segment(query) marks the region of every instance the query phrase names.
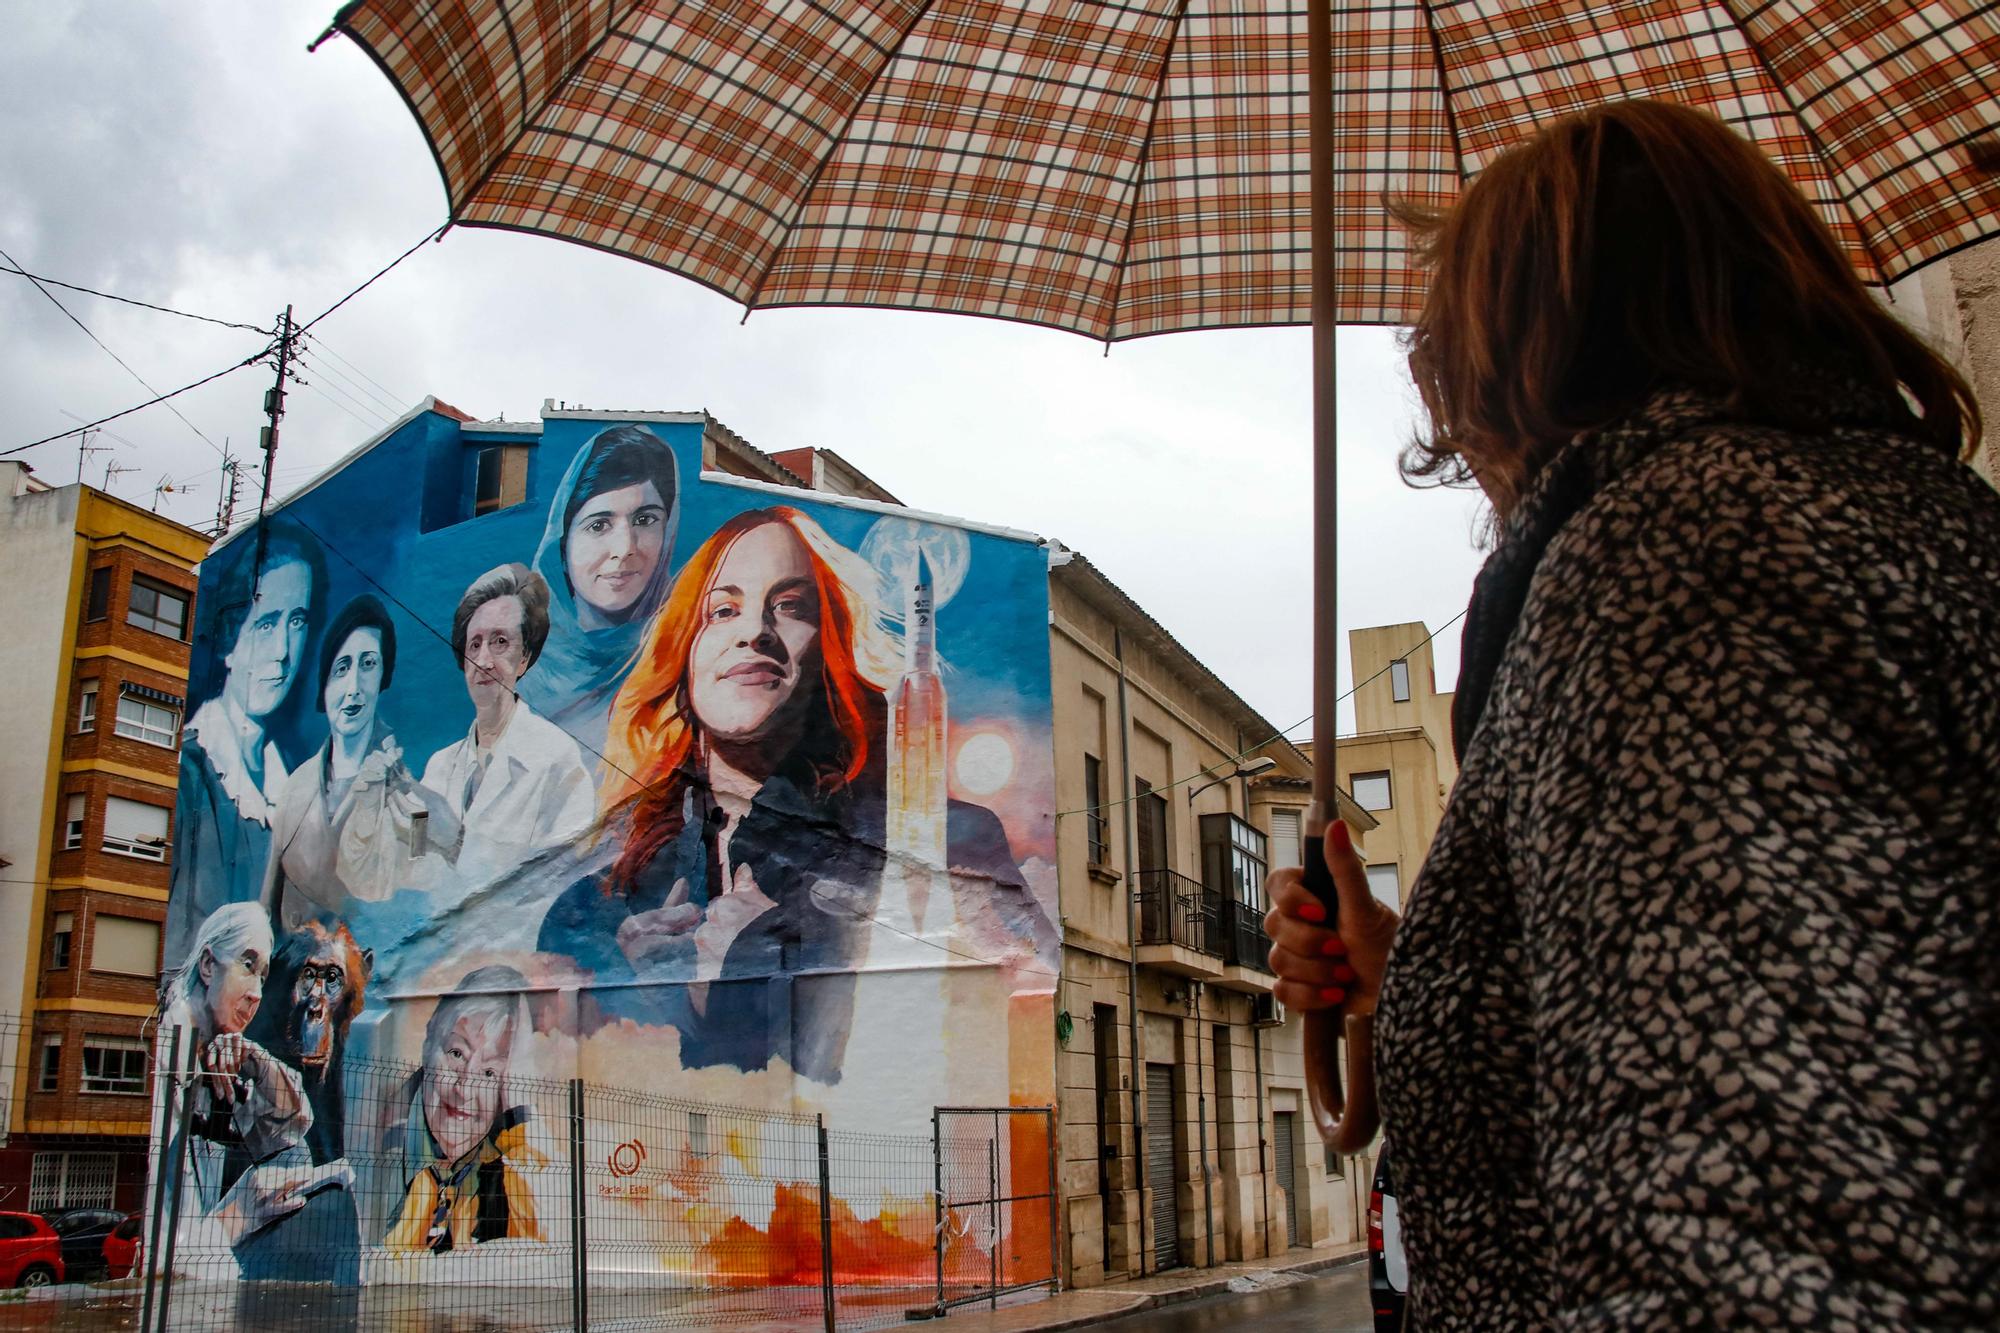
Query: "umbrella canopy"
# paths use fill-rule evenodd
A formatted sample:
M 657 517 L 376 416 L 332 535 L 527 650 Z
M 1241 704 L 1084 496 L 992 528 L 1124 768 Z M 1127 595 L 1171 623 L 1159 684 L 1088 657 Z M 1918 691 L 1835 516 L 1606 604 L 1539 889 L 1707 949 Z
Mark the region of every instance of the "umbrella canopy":
M 1310 322 L 1306 3 L 1296 0 L 364 0 L 342 10 L 334 25 L 369 51 L 404 96 L 433 148 L 456 224 L 541 232 L 671 269 L 752 308 L 827 304 L 925 309 L 1027 321 L 1110 341 L 1189 329 Z M 1335 312 L 1340 323 L 1409 323 L 1424 287 L 1381 196 L 1449 203 L 1463 179 L 1543 120 L 1608 99 L 1649 95 L 1709 109 L 1760 144 L 1813 199 L 1865 278 L 1881 284 L 1989 233 L 2000 210 L 2000 176 L 1969 166 L 1975 144 L 2000 128 L 2000 12 L 1980 0 L 1885 3 L 1855 0 L 1333 0 L 1332 23 Z

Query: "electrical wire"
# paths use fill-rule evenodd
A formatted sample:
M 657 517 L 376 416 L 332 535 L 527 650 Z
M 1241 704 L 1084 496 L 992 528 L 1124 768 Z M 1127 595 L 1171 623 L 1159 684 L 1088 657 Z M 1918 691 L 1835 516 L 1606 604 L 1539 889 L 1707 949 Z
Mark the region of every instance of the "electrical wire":
M 328 379 L 323 382 L 316 382 L 325 368 L 319 364 L 306 361 L 302 353 L 295 353 L 294 365 L 314 372 L 315 380 L 300 379 L 296 381 L 340 409 L 374 434 L 390 423 L 383 418 L 379 410 L 367 402 L 342 389 L 338 382 Z
M 93 429 L 195 389 L 241 369 L 260 363 L 269 355 L 270 349 L 265 349 L 241 361 L 181 387 L 106 416 L 59 433 L 29 443 L 0 450 L 0 456 L 11 455 Z
M 371 396 L 380 402 L 394 416 L 400 416 L 405 409 L 402 404 L 408 401 L 369 375 L 352 361 L 342 355 L 326 342 L 324 335 L 316 333 L 308 336 L 308 341 L 316 351 L 327 357 L 375 390 Z
M 412 255 L 426 243 L 440 239 L 450 229 L 451 223 L 447 222 L 426 235 L 385 266 L 313 318 L 294 328 L 293 334 L 295 338 L 311 329 L 343 306 Z
M 159 391 L 105 343 L 36 278 L 29 274 L 29 280 L 41 294 L 140 384 L 150 392 L 158 395 Z M 223 452 L 221 448 L 174 406 L 168 409 L 199 438 L 218 454 Z M 0 249 L 0 257 L 17 272 L 22 272 L 17 263 L 4 249 Z M 164 401 L 167 396 L 160 397 L 155 401 Z
M 35 283 L 58 287 L 68 290 L 167 314 L 229 328 L 253 332 L 268 337 L 276 336 L 274 331 L 252 324 L 230 321 L 164 306 L 38 275 L 17 267 L 0 266 L 0 272 L 8 272 L 26 278 Z M 14 264 L 10 258 L 8 264 Z
M 1128 796 L 1077 809 L 1056 812 L 1056 819 L 1082 814 L 1100 813 L 1137 800 L 1142 795 L 1150 795 L 1172 790 L 1211 776 L 1216 768 L 1237 763 L 1278 740 L 1289 739 L 1289 734 L 1312 721 L 1314 715 L 1310 713 L 1299 721 L 1233 755 L 1225 758 L 1190 776 Z M 1344 701 L 1391 670 L 1394 664 L 1430 642 L 1440 633 L 1462 618 L 1467 613 L 1463 609 L 1404 651 L 1404 654 L 1365 680 L 1359 682 L 1336 699 L 1336 703 Z

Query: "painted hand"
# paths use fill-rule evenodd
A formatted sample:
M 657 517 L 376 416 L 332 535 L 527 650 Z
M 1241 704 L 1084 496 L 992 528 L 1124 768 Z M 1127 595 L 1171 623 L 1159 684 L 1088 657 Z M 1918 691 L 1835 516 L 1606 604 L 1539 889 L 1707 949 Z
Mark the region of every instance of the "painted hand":
M 1287 868 L 1273 872 L 1267 879 L 1267 894 L 1273 905 L 1265 919 L 1266 931 L 1274 942 L 1269 957 L 1272 970 L 1280 979 L 1273 992 L 1285 1007 L 1302 1011 L 1340 1007 L 1350 1014 L 1373 1013 L 1399 917 L 1370 893 L 1364 865 L 1343 822 L 1335 821 L 1326 832 L 1323 846 L 1338 894 L 1338 928 L 1327 926 L 1328 910 L 1305 886 L 1303 869 Z
M 720 977 L 723 961 L 729 948 L 741 932 L 762 915 L 776 907 L 776 903 L 762 892 L 748 864 L 735 867 L 731 888 L 709 904 L 705 918 L 695 934 L 697 950 L 698 975 L 707 981 Z
M 686 878 L 677 881 L 661 907 L 631 915 L 620 924 L 617 933 L 617 944 L 635 970 L 644 970 L 688 954 L 690 934 L 702 923 L 702 910 L 688 902 L 689 886 Z

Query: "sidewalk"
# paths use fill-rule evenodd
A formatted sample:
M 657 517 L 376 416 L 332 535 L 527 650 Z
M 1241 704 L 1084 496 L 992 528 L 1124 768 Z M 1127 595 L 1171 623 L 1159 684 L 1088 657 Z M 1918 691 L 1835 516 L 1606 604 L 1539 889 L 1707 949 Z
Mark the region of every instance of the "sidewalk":
M 1364 1242 L 1343 1242 L 1254 1261 L 1224 1264 L 1211 1268 L 1184 1268 L 1113 1285 L 1061 1292 L 1053 1296 L 1010 1305 L 1003 1301 L 998 1311 L 979 1305 L 956 1308 L 945 1319 L 905 1328 L 926 1327 L 940 1333 L 1055 1333 L 1154 1308 L 1221 1294 L 1232 1289 L 1251 1290 L 1283 1275 L 1301 1276 L 1365 1260 L 1368 1251 Z

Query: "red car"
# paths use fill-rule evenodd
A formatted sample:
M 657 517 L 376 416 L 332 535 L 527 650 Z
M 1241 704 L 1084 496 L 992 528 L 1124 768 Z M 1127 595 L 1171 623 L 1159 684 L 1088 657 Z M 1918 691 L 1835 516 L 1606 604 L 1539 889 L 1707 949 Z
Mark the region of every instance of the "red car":
M 31 1213 L 0 1212 L 0 1287 L 40 1287 L 62 1282 L 65 1272 L 58 1235 L 43 1217 Z
M 103 1244 L 103 1260 L 108 1277 L 115 1279 L 129 1277 L 137 1268 L 143 1242 L 141 1234 L 142 1214 L 134 1213 L 125 1217 L 105 1238 Z

